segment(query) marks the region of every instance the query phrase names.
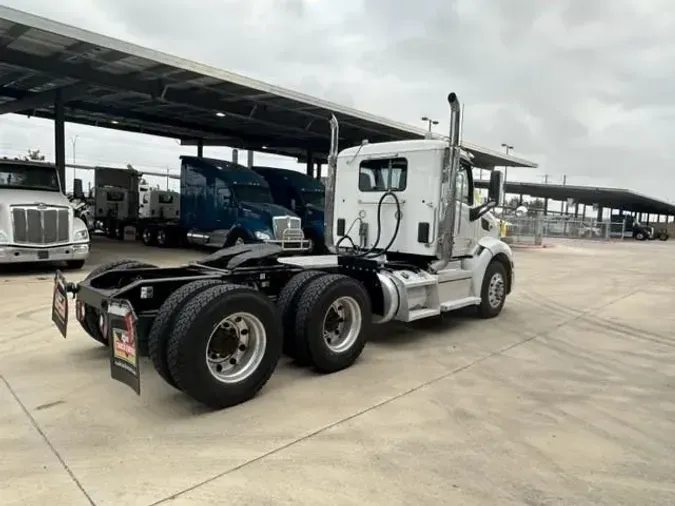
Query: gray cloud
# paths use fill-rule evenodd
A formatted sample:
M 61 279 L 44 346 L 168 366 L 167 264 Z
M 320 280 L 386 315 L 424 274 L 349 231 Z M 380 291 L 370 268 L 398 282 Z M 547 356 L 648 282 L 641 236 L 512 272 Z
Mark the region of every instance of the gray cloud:
M 425 0 L 346 0 L 340 3 L 315 0 L 171 0 L 73 0 L 67 9 L 48 0 L 5 0 L 8 5 L 288 87 L 402 121 L 421 126 L 420 115 L 430 115 L 441 121 L 438 129 L 447 129 L 447 112 L 444 98 L 450 90 L 458 91 L 466 106 L 464 137 L 472 142 L 497 149 L 503 141 L 515 145 L 515 152 L 541 162 L 540 171 L 512 170 L 509 176 L 541 181 L 543 173 L 558 181 L 567 173 L 569 183 L 628 187 L 644 193 L 675 199 L 675 187 L 667 183 L 674 156 L 668 148 L 675 131 L 672 83 L 675 71 L 670 63 L 675 55 L 675 5 L 664 0 L 560 0 L 552 4 L 531 0 Z M 115 158 L 120 151 L 120 143 L 130 143 L 129 153 L 149 166 L 172 165 L 180 149 L 173 141 L 145 139 L 69 125 L 69 130 L 79 134 L 78 146 L 81 156 Z M 48 126 L 36 127 L 37 122 L 6 118 L 0 119 L 1 148 L 11 142 L 25 150 L 43 137 L 47 149 L 52 141 Z

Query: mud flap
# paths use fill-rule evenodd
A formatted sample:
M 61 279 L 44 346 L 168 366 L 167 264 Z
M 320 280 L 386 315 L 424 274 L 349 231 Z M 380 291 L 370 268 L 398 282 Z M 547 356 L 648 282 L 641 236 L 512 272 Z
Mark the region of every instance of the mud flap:
M 140 369 L 138 343 L 136 327 L 137 318 L 130 303 L 125 300 L 110 300 L 107 305 L 106 314 L 106 323 L 110 353 L 110 366 L 112 378 L 126 385 L 140 395 Z
M 66 287 L 66 281 L 61 272 L 57 270 L 55 275 L 52 308 L 52 321 L 65 339 L 67 335 L 68 313 L 68 301 Z

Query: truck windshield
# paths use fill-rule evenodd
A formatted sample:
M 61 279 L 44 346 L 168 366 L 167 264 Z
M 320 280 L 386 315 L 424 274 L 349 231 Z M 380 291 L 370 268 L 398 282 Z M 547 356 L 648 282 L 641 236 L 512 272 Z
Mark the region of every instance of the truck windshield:
M 257 203 L 272 203 L 271 193 L 267 187 L 254 185 L 234 185 L 233 189 L 236 196 L 239 201 Z
M 36 166 L 17 164 L 15 165 L 0 165 L 0 188 L 36 190 L 52 191 L 59 192 L 60 189 L 56 170 L 52 167 L 46 166 Z
M 322 191 L 302 191 L 302 197 L 305 203 L 321 209 L 323 209 L 325 205 L 325 193 Z

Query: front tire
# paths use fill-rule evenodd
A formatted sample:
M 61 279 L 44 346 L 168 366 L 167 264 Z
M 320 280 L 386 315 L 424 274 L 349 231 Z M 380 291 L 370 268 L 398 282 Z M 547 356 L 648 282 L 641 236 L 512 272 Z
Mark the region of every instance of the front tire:
M 203 404 L 213 409 L 223 409 L 249 400 L 266 384 L 276 367 L 282 352 L 283 339 L 280 314 L 275 305 L 262 293 L 252 288 L 235 285 L 224 285 L 209 288 L 193 297 L 178 314 L 168 343 L 167 356 L 170 372 L 177 385 L 186 393 Z
M 367 292 L 361 283 L 347 276 L 341 275 L 325 275 L 317 278 L 308 283 L 302 292 L 297 304 L 297 315 L 295 329 L 297 352 L 306 354 L 317 371 L 324 373 L 332 373 L 349 367 L 358 359 L 364 349 L 372 322 L 371 302 Z
M 304 232 L 305 238 L 311 241 L 311 246 L 307 254 L 312 255 L 319 255 L 326 254 L 327 250 L 324 238 L 317 233 L 311 230 L 305 230 Z
M 238 229 L 229 234 L 225 243 L 224 247 L 230 247 L 240 245 L 248 244 L 256 242 L 249 237 L 246 233 L 239 229 Z
M 482 318 L 493 318 L 499 315 L 503 308 L 506 298 L 506 291 L 507 275 L 505 267 L 501 262 L 493 260 L 487 267 L 483 280 L 481 290 L 481 302 L 478 308 L 478 315 Z

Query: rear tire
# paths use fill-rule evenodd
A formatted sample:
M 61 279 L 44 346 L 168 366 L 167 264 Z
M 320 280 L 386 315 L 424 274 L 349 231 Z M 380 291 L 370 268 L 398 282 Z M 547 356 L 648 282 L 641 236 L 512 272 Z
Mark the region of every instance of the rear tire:
M 361 283 L 347 276 L 338 274 L 321 276 L 309 282 L 305 287 L 297 303 L 297 316 L 295 328 L 296 343 L 299 353 L 306 353 L 317 371 L 324 373 L 331 373 L 350 367 L 358 358 L 364 349 L 372 322 L 371 302 L 367 292 Z
M 171 247 L 172 243 L 172 237 L 169 230 L 165 228 L 161 227 L 156 230 L 156 242 L 158 247 L 165 248 Z
M 308 283 L 317 278 L 327 274 L 321 271 L 308 270 L 298 273 L 289 280 L 281 291 L 277 299 L 277 305 L 281 314 L 284 335 L 283 352 L 287 355 L 303 365 L 311 364 L 311 358 L 307 353 L 303 353 L 304 348 L 298 347 L 295 341 L 295 326 L 298 301 L 301 295 L 302 291 Z
M 167 356 L 170 372 L 177 385 L 186 393 L 212 409 L 221 409 L 245 402 L 255 396 L 270 378 L 281 356 L 283 339 L 280 314 L 276 306 L 262 293 L 249 287 L 234 285 L 224 285 L 209 288 L 193 297 L 178 314 L 168 343 Z
M 198 293 L 211 287 L 225 284 L 220 280 L 203 280 L 189 283 L 174 291 L 162 304 L 148 334 L 148 353 L 156 371 L 165 381 L 175 388 L 179 388 L 171 374 L 167 357 L 168 342 L 177 316 L 185 305 Z
M 142 230 L 141 236 L 141 240 L 145 246 L 151 246 L 155 244 L 156 238 L 155 230 L 151 227 L 147 227 Z
M 506 298 L 507 275 L 505 267 L 501 262 L 493 260 L 488 266 L 483 279 L 481 291 L 481 302 L 478 308 L 478 313 L 479 317 L 487 319 L 496 317 L 500 314 L 504 305 Z

